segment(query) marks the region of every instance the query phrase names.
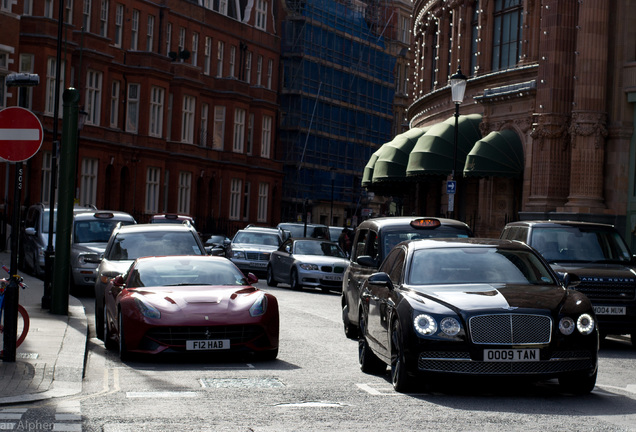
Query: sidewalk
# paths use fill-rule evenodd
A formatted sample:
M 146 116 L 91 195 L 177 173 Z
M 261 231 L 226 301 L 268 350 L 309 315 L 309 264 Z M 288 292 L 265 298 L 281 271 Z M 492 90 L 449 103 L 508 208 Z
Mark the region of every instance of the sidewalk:
M 69 297 L 68 315 L 55 315 L 41 308 L 41 301 L 43 293 L 43 281 L 21 272 L 19 273 L 27 285 L 27 289 L 21 289 L 19 295 L 19 303 L 25 307 L 30 317 L 30 330 L 24 342 L 16 349 L 16 362 L 5 362 L 0 359 L 0 405 L 21 403 L 77 394 L 81 392 L 88 333 L 88 327 L 84 308 L 80 301 L 74 297 Z M 11 258 L 9 252 L 0 252 L 0 263 L 10 267 Z

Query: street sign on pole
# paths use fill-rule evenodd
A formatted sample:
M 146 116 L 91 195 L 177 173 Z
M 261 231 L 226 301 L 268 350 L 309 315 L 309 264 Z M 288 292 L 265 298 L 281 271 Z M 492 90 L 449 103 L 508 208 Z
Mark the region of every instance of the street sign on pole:
M 38 118 L 30 111 L 24 108 L 18 107 L 9 107 L 0 111 L 0 159 L 11 162 L 21 162 L 29 159 L 35 155 L 40 148 L 43 140 L 43 130 L 42 125 Z

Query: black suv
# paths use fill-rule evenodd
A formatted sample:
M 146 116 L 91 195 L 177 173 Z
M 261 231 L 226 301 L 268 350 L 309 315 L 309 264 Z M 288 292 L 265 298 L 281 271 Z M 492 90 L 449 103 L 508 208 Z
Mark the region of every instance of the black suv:
M 343 276 L 343 282 L 341 302 L 343 323 L 346 336 L 353 339 L 357 339 L 359 334 L 359 315 L 360 289 L 367 278 L 376 271 L 391 249 L 400 242 L 413 239 L 455 237 L 473 237 L 473 233 L 467 224 L 451 219 L 424 217 L 386 217 L 366 220 L 357 227 L 352 244 L 350 264 Z
M 609 334 L 631 334 L 632 345 L 636 346 L 636 260 L 625 241 L 612 225 L 593 223 L 566 221 L 523 221 L 506 224 L 501 234 L 501 238 L 525 242 L 537 250 L 558 274 L 573 273 L 582 280 L 574 289 L 583 293 L 592 301 L 599 325 L 599 330 L 602 336 Z

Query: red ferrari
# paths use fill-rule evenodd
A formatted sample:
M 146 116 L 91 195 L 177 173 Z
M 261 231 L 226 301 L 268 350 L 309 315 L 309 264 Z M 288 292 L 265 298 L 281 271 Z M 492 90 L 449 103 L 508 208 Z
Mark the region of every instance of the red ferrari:
M 250 273 L 247 277 L 230 261 L 224 257 L 202 256 L 163 256 L 140 258 L 134 261 L 126 274 L 118 276 L 110 281 L 104 292 L 104 334 L 107 348 L 119 347 L 120 359 L 125 360 L 133 353 L 187 353 L 254 352 L 259 359 L 272 360 L 278 355 L 279 332 L 279 311 L 276 296 L 251 286 L 259 280 Z

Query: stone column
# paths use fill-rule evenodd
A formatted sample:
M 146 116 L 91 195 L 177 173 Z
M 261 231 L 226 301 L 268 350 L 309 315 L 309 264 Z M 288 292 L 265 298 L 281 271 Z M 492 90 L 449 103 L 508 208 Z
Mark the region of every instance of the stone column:
M 606 85 L 607 81 L 609 13 L 610 2 L 603 0 L 586 0 L 579 4 L 579 13 L 577 41 L 574 99 L 571 125 L 569 130 L 572 144 L 571 161 L 570 194 L 564 210 L 569 212 L 592 213 L 605 208 L 603 196 L 603 177 L 607 115 L 606 114 Z

